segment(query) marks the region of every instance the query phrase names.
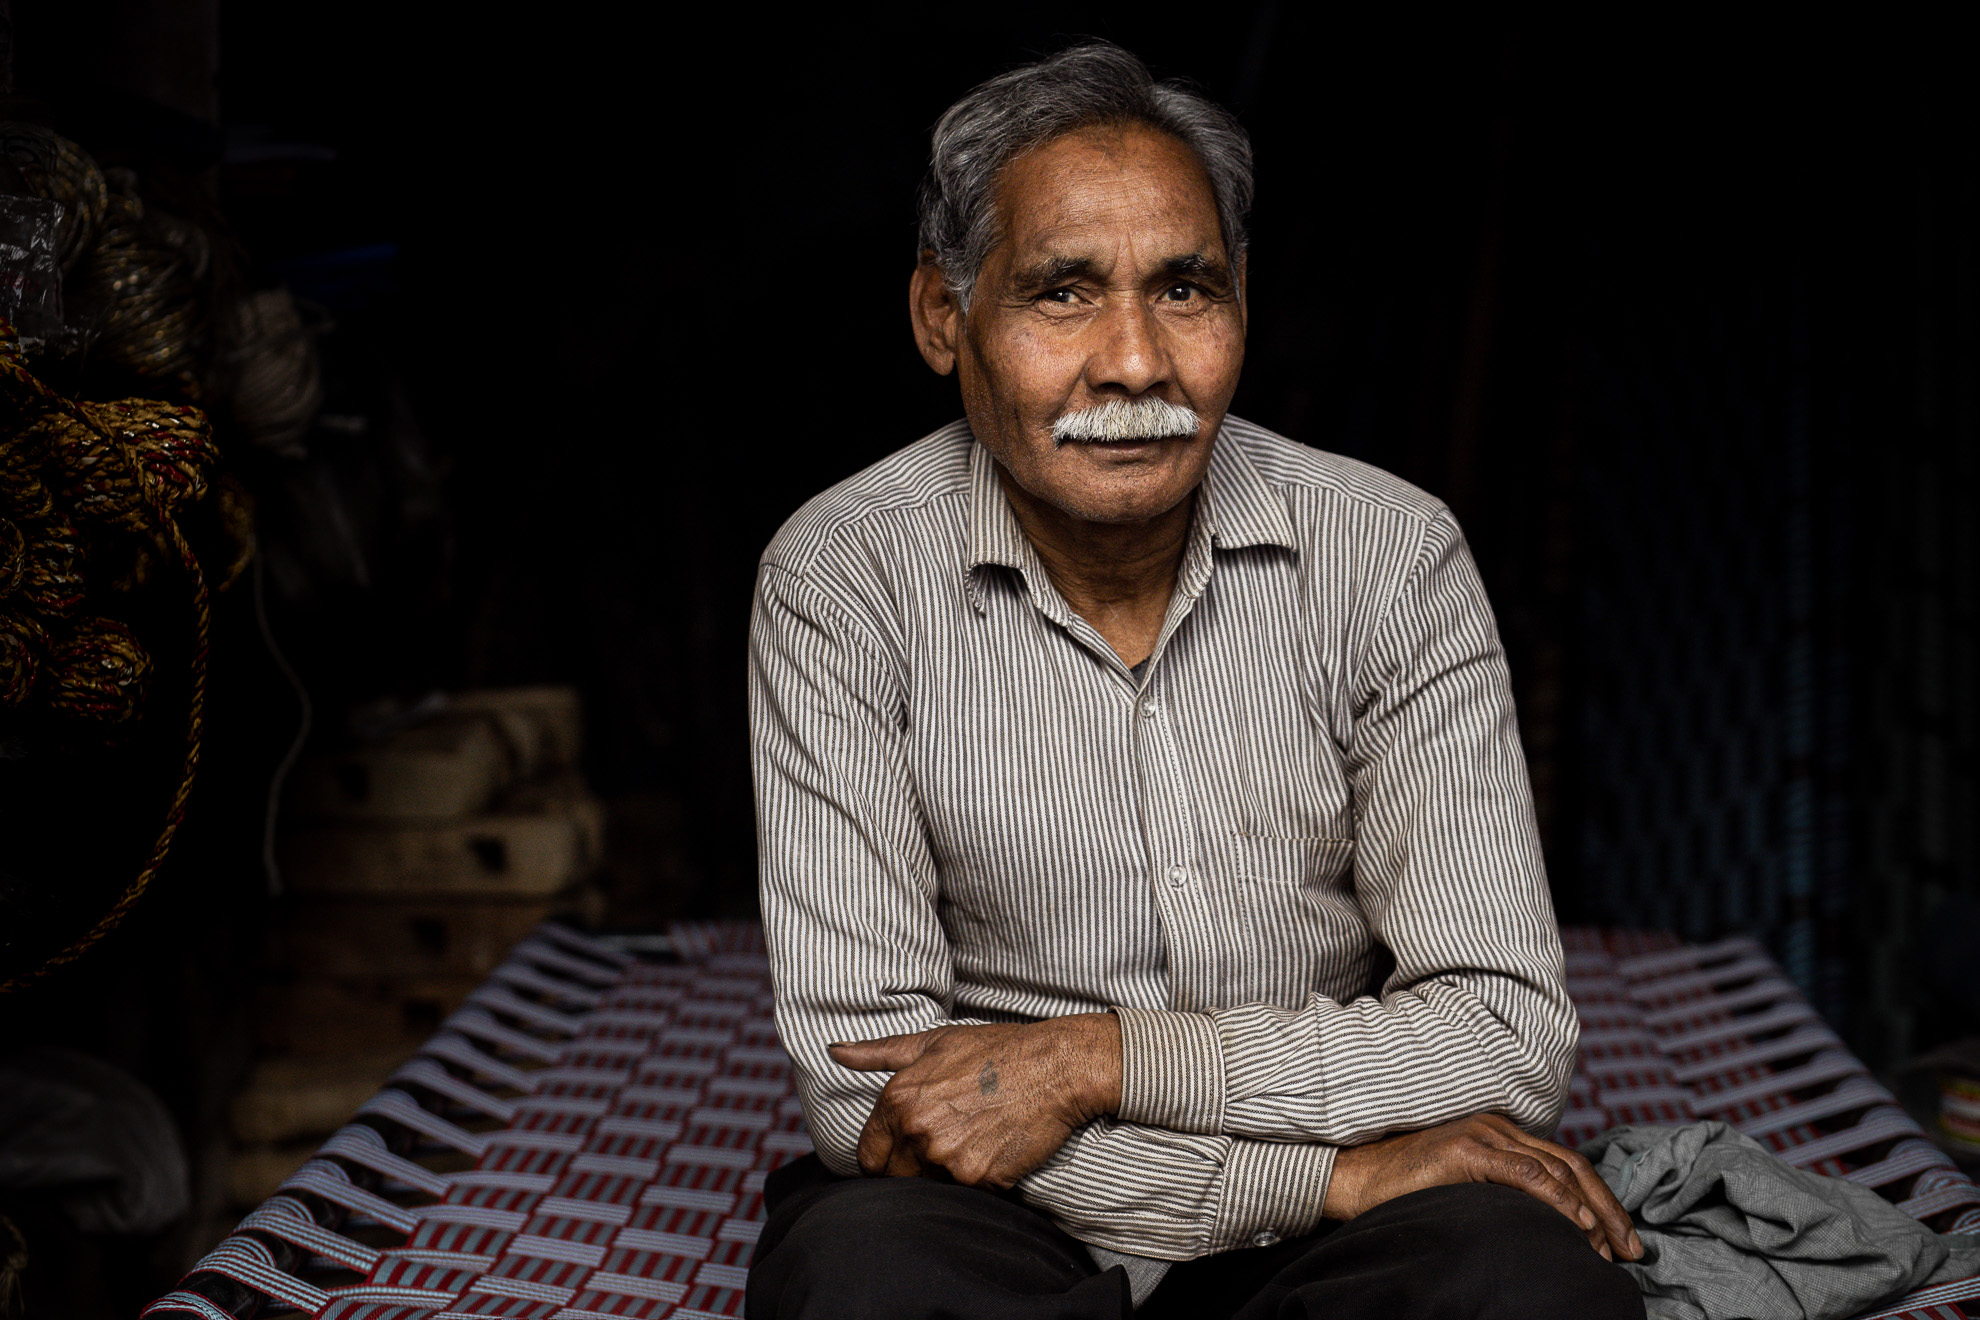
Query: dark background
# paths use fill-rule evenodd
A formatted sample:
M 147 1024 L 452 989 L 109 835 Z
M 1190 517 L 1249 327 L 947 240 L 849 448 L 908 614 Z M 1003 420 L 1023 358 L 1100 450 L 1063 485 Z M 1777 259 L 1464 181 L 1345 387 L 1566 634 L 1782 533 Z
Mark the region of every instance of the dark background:
M 1234 411 L 1307 443 L 1380 464 L 1449 501 L 1470 535 L 1510 650 L 1557 905 L 1564 920 L 1673 928 L 1691 939 L 1753 929 L 1874 1066 L 1972 1030 L 1973 944 L 1946 935 L 1978 895 L 1975 846 L 1976 91 L 1949 31 L 1891 23 L 1706 29 L 1669 23 L 1525 26 L 1501 18 L 1375 20 L 1301 5 L 870 8 L 840 23 L 794 26 L 756 14 L 687 28 L 628 7 L 572 3 L 504 14 L 380 1 L 15 3 L 16 80 L 60 130 L 107 157 L 122 152 L 208 190 L 263 282 L 284 281 L 321 311 L 334 414 L 371 419 L 362 434 L 318 430 L 306 459 L 258 468 L 272 625 L 322 708 L 474 684 L 575 681 L 589 702 L 588 774 L 608 797 L 668 805 L 656 876 L 675 912 L 742 914 L 754 908 L 743 654 L 755 555 L 803 499 L 955 416 L 954 384 L 928 374 L 907 338 L 905 291 L 928 125 L 976 80 L 1088 34 L 1114 39 L 1238 109 L 1257 148 L 1250 354 Z M 202 866 L 168 872 L 149 922 L 239 929 L 260 902 L 258 798 L 293 718 L 293 699 L 243 622 L 217 665 L 236 734 L 214 753 Z

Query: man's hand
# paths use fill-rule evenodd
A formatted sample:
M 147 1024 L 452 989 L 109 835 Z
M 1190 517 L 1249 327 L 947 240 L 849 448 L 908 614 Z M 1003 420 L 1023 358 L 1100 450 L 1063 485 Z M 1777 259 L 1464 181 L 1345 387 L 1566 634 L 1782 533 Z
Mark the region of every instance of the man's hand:
M 1122 1080 L 1119 1022 L 1110 1012 L 1059 1017 L 1031 1024 L 958 1026 L 829 1047 L 834 1060 L 857 1071 L 893 1071 L 866 1123 L 857 1149 L 861 1168 L 869 1175 L 916 1176 L 931 1168 L 943 1168 L 960 1184 L 1005 1189 L 1049 1158 L 1079 1126 L 1118 1107 Z
M 1323 1208 L 1323 1217 L 1344 1221 L 1403 1194 L 1436 1186 L 1467 1182 L 1495 1182 L 1529 1193 L 1573 1220 L 1604 1259 L 1639 1259 L 1644 1250 L 1627 1214 L 1584 1156 L 1553 1143 L 1529 1135 L 1501 1115 L 1485 1114 L 1339 1151 Z

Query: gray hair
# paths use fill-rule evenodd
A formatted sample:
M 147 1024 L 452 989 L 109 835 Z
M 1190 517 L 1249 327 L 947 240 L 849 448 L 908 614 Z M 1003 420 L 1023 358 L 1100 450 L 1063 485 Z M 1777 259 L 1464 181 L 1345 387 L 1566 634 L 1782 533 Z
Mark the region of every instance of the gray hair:
M 1244 224 L 1253 196 L 1252 156 L 1248 135 L 1233 115 L 1180 80 L 1157 82 L 1136 56 L 1109 43 L 1094 40 L 989 79 L 948 108 L 933 130 L 930 164 L 919 191 L 919 253 L 930 253 L 965 312 L 983 260 L 1001 239 L 994 202 L 995 185 L 1002 168 L 1020 153 L 1072 131 L 1099 125 L 1142 124 L 1172 136 L 1191 149 L 1206 170 L 1218 210 L 1220 230 L 1228 258 L 1235 264 L 1248 246 Z

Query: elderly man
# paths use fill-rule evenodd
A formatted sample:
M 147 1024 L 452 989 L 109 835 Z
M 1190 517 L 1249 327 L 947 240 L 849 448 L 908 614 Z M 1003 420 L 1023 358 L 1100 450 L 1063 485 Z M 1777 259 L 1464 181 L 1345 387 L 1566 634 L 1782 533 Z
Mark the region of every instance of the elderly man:
M 1641 1317 L 1642 1303 L 1613 1259 L 1641 1252 L 1627 1217 L 1581 1158 L 1540 1138 L 1559 1116 L 1576 1039 L 1499 642 L 1476 572 L 1447 509 L 1403 481 L 1226 416 L 1243 357 L 1250 147 L 1232 116 L 1109 45 L 1086 45 L 982 84 L 937 124 L 909 299 L 916 342 L 931 368 L 958 375 L 965 417 L 815 498 L 783 528 L 761 561 L 752 636 L 751 688 L 764 910 L 783 1038 L 794 1060 L 816 1155 L 777 1172 L 750 1281 L 750 1315 L 822 1317 L 1377 1316 Z

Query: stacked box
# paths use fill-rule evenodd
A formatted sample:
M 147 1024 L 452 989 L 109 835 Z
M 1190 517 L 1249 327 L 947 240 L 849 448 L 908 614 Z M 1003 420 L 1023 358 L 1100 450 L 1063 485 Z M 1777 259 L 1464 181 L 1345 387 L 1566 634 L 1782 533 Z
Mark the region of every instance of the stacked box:
M 551 914 L 586 910 L 586 887 L 603 851 L 604 812 L 578 773 L 583 714 L 573 689 L 547 687 L 469 692 L 423 706 L 420 716 L 298 763 L 286 796 L 279 859 L 286 895 L 266 948 L 266 976 L 256 1007 L 257 1045 L 263 1056 L 232 1109 L 235 1155 L 229 1181 L 237 1204 L 264 1198 L 350 1110 L 349 1096 L 370 1094 L 417 1047 L 532 927 Z

